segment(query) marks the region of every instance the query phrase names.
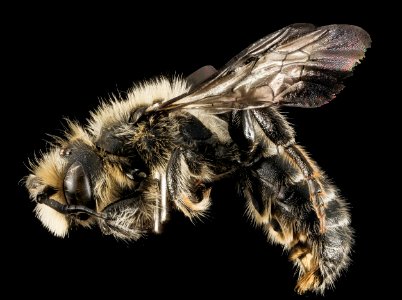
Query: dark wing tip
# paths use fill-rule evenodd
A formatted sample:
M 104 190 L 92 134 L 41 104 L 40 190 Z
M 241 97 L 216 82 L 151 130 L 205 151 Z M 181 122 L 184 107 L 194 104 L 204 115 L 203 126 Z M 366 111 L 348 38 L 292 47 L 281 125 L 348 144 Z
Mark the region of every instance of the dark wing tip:
M 307 35 L 312 39 L 316 39 L 311 43 L 307 43 L 311 40 L 306 39 L 306 44 L 310 49 L 309 61 L 305 63 L 302 76 L 299 77 L 299 81 L 294 83 L 291 88 L 287 88 L 283 94 L 278 97 L 282 105 L 290 106 L 309 107 L 317 107 L 325 104 L 331 101 L 344 88 L 343 80 L 352 75 L 353 68 L 364 58 L 366 50 L 371 44 L 371 39 L 368 33 L 358 26 L 343 24 L 335 24 L 317 28 Z M 302 36 L 300 40 L 306 37 Z M 299 26 L 297 24 L 292 26 Z
M 364 58 L 366 50 L 371 47 L 371 37 L 365 30 L 360 27 L 354 25 L 342 24 L 334 24 L 336 25 L 331 25 L 320 27 L 317 29 L 327 31 L 326 42 L 330 47 L 326 48 L 332 50 L 339 51 L 341 57 L 344 55 L 349 58 L 351 63 L 349 71 L 351 71 L 354 67 L 357 64 Z
M 332 32 L 333 32 L 342 36 L 347 36 L 357 42 L 365 48 L 369 48 L 371 43 L 371 39 L 369 34 L 364 29 L 360 27 L 355 25 L 343 24 L 331 24 L 333 25 L 321 26 L 323 27 L 318 27 L 317 30 L 326 30 Z
M 370 36 L 367 31 L 360 27 L 355 25 L 343 24 L 335 24 L 318 27 L 310 23 L 295 23 L 286 27 L 291 28 L 298 29 L 298 30 L 302 29 L 302 32 L 318 30 L 326 30 L 334 32 L 343 33 L 348 33 L 349 37 L 354 36 L 355 41 L 362 45 L 362 49 L 370 48 L 372 40 Z
M 371 43 L 372 41 L 370 36 L 367 31 L 358 26 L 352 25 L 342 25 L 348 33 L 349 37 L 350 35 L 351 46 L 355 48 L 356 50 L 356 55 L 355 60 L 351 65 L 350 72 L 351 70 L 352 72 L 356 65 L 360 64 L 361 60 L 364 59 L 367 49 L 371 47 Z
M 370 36 L 367 31 L 366 31 L 362 28 L 358 26 L 352 25 L 344 24 L 342 25 L 337 25 L 343 27 L 349 32 L 354 33 L 355 38 L 358 43 L 362 46 L 362 50 L 365 50 L 371 47 L 371 43 L 372 41 Z

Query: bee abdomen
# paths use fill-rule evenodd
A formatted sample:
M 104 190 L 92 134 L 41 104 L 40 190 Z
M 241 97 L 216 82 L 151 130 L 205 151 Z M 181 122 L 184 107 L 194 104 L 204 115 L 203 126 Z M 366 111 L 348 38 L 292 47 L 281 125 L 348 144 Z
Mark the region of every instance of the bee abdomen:
M 301 200 L 296 204 L 301 207 L 294 209 L 300 213 L 292 218 L 296 222 L 291 226 L 294 228 L 286 228 L 291 220 L 283 217 L 283 213 L 274 212 L 278 216 L 283 229 L 281 243 L 286 242 L 290 252 L 289 257 L 300 269 L 298 282 L 296 288 L 297 293 L 303 293 L 310 290 L 321 293 L 326 289 L 331 286 L 340 274 L 348 265 L 350 261 L 350 257 L 351 247 L 353 243 L 353 231 L 350 226 L 350 217 L 347 206 L 344 200 L 339 197 L 334 187 L 328 183 L 323 186 L 322 200 L 324 204 L 325 222 L 325 229 L 323 233 L 320 229 L 320 223 L 315 214 L 314 210 L 308 197 L 305 198 L 305 206 L 300 206 Z M 307 184 L 303 185 L 306 194 L 309 193 Z M 321 181 L 327 181 L 322 174 L 320 177 Z M 289 199 L 284 200 L 289 206 Z M 293 192 L 291 197 L 295 197 Z
M 353 243 L 353 231 L 350 225 L 350 215 L 346 204 L 344 200 L 338 196 L 335 191 L 333 198 L 329 198 L 325 205 L 326 223 L 326 231 L 322 236 L 322 244 L 320 253 L 321 259 L 320 269 L 324 277 L 324 285 L 327 284 L 332 285 L 335 279 L 339 276 L 341 271 L 347 267 L 350 261 L 350 257 L 351 247 Z
M 331 286 L 342 270 L 346 268 L 350 260 L 349 256 L 353 242 L 353 232 L 350 226 L 350 215 L 345 201 L 339 197 L 336 188 L 332 186 L 324 175 L 307 156 L 301 149 L 300 155 L 309 162 L 314 170 L 314 180 L 319 183 L 320 191 L 317 195 L 319 203 L 323 204 L 323 221 L 317 213 L 316 208 L 312 200 L 310 178 L 303 175 L 303 170 L 294 162 L 292 157 L 283 152 L 269 157 L 264 157 L 260 162 L 245 170 L 241 182 L 242 190 L 248 202 L 247 207 L 248 211 L 256 223 L 262 225 L 271 241 L 281 244 L 289 251 L 289 259 L 299 268 L 299 277 L 296 290 L 299 294 L 308 291 L 322 293 L 329 286 Z

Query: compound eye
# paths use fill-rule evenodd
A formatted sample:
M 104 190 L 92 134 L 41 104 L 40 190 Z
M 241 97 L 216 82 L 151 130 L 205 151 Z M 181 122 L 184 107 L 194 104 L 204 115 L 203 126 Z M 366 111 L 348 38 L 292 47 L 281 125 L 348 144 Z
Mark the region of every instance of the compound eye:
M 69 168 L 64 179 L 64 192 L 66 200 L 69 205 L 82 205 L 91 208 L 95 208 L 95 203 L 92 198 L 91 186 L 89 178 L 84 168 L 80 162 L 74 162 Z

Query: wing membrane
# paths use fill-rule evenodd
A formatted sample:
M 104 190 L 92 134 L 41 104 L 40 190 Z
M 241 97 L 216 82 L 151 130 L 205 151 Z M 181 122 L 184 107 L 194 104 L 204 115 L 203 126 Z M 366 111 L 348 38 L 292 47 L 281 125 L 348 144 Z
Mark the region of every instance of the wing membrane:
M 278 105 L 308 107 L 316 107 L 328 103 L 343 89 L 343 79 L 351 75 L 353 67 L 364 57 L 365 50 L 370 46 L 371 41 L 369 35 L 361 28 L 350 25 L 330 25 L 317 28 L 310 24 L 295 24 L 284 28 L 254 43 L 240 53 L 231 60 L 217 73 L 189 93 L 161 103 L 148 110 L 183 109 L 203 109 L 215 113 L 223 112 L 233 109 L 244 109 Z

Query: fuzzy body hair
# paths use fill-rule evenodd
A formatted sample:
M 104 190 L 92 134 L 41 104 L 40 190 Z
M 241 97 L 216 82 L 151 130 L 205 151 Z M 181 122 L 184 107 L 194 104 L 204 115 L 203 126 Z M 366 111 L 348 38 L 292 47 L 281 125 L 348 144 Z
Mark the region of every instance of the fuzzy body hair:
M 45 186 L 50 186 L 57 192 L 51 197 L 62 204 L 66 203 L 63 191 L 63 182 L 66 169 L 66 160 L 62 155 L 71 143 L 81 143 L 95 152 L 102 159 L 102 169 L 94 181 L 93 190 L 97 210 L 102 211 L 118 199 L 122 190 L 134 189 L 135 184 L 127 174 L 123 166 L 128 163 L 126 158 L 98 149 L 97 144 L 106 130 L 112 129 L 115 135 L 124 139 L 127 145 L 136 149 L 136 153 L 145 161 L 153 163 L 148 165 L 151 178 L 138 201 L 136 207 L 129 206 L 114 210 L 109 216 L 108 220 L 96 220 L 92 218 L 83 221 L 61 214 L 42 204 L 37 204 L 35 210 L 37 216 L 48 230 L 56 236 L 63 237 L 67 234 L 70 227 L 75 225 L 90 226 L 98 223 L 104 234 L 113 234 L 117 239 L 130 240 L 137 240 L 149 231 L 160 232 L 162 223 L 167 220 L 167 212 L 171 203 L 191 219 L 204 217 L 210 206 L 210 188 L 205 189 L 198 200 L 194 198 L 194 186 L 211 183 L 219 176 L 212 160 L 202 161 L 199 166 L 191 167 L 186 158 L 186 153 L 178 153 L 179 176 L 177 174 L 177 198 L 164 203 L 163 196 L 167 191 L 166 183 L 160 186 L 160 176 L 166 176 L 169 161 L 180 137 L 179 121 L 171 121 L 177 118 L 196 118 L 212 133 L 214 144 L 225 145 L 229 150 L 226 158 L 235 164 L 237 151 L 228 131 L 228 123 L 218 116 L 197 111 L 186 111 L 174 112 L 168 115 L 150 118 L 134 127 L 130 122 L 131 113 L 140 107 L 147 107 L 159 101 L 177 96 L 188 91 L 185 80 L 175 79 L 171 82 L 164 78 L 137 86 L 129 93 L 126 100 L 115 99 L 103 103 L 91 116 L 86 128 L 70 121 L 66 139 L 58 139 L 57 144 L 33 166 L 33 173 L 26 182 L 33 200 Z M 263 180 L 263 185 L 275 190 L 277 182 L 271 182 L 273 178 L 267 177 L 252 178 L 242 182 L 241 192 L 246 199 L 246 211 L 256 226 L 262 227 L 271 242 L 281 244 L 289 253 L 290 258 L 299 269 L 299 280 L 296 288 L 301 293 L 311 289 L 322 292 L 327 286 L 331 286 L 341 270 L 348 265 L 353 233 L 349 227 L 350 221 L 347 207 L 325 176 L 303 150 L 299 147 L 302 154 L 314 169 L 314 175 L 324 184 L 323 202 L 327 205 L 334 201 L 337 215 L 328 219 L 326 237 L 318 237 L 315 233 L 314 224 L 310 225 L 297 221 L 297 216 L 290 217 L 282 209 L 295 212 L 300 208 L 290 207 L 277 199 L 278 194 L 265 195 L 263 209 L 257 209 L 253 199 L 256 192 L 252 182 Z M 269 113 L 282 124 L 282 129 L 290 136 L 287 140 L 276 142 L 267 137 L 261 127 L 254 121 L 257 142 L 263 150 L 263 156 L 265 161 L 280 160 L 285 186 L 290 186 L 305 183 L 306 179 L 296 162 L 286 151 L 287 147 L 294 144 L 294 133 L 292 128 L 278 111 L 270 107 Z M 344 239 L 336 245 L 332 236 L 340 232 Z M 312 210 L 307 201 L 305 209 Z M 252 171 L 254 177 L 257 171 Z
M 198 70 L 185 79 L 175 78 L 171 80 L 162 78 L 135 86 L 123 100 L 115 98 L 102 103 L 92 114 L 85 127 L 69 121 L 69 129 L 64 138 L 57 139 L 52 148 L 32 165 L 32 174 L 27 177 L 26 184 L 32 199 L 37 202 L 36 214 L 46 228 L 56 236 L 65 237 L 72 226 L 99 226 L 102 232 L 126 240 L 136 240 L 149 231 L 159 232 L 171 209 L 178 209 L 192 220 L 203 217 L 211 205 L 210 193 L 214 183 L 222 177 L 231 177 L 238 185 L 239 194 L 245 199 L 247 212 L 254 224 L 263 229 L 269 240 L 282 245 L 299 271 L 296 292 L 303 293 L 310 290 L 322 294 L 349 264 L 353 236 L 348 208 L 336 189 L 317 165 L 295 141 L 294 131 L 283 115 L 276 108 L 280 106 L 317 107 L 330 102 L 344 87 L 343 80 L 352 74 L 353 67 L 360 62 L 371 42 L 369 35 L 361 28 L 350 25 L 332 25 L 317 27 L 311 24 L 293 24 L 264 37 L 243 50 L 219 71 L 210 66 Z
M 127 99 L 113 99 L 102 103 L 98 109 L 92 113 L 87 126 L 83 127 L 74 122 L 67 120 L 68 129 L 65 133 L 65 138 L 57 138 L 51 149 L 44 155 L 31 164 L 32 174 L 26 179 L 26 185 L 30 192 L 31 199 L 35 199 L 40 192 L 46 187 L 50 187 L 56 191 L 51 197 L 62 204 L 66 204 L 63 188 L 64 175 L 66 171 L 66 160 L 61 154 L 73 141 L 83 143 L 97 152 L 95 143 L 104 128 L 116 124 L 121 124 L 122 135 L 131 133 L 125 128 L 129 125 L 130 112 L 139 107 L 148 106 L 162 99 L 169 99 L 177 96 L 187 91 L 186 82 L 177 78 L 170 81 L 166 78 L 161 78 L 135 86 L 127 95 Z M 97 209 L 101 210 L 111 203 L 117 196 L 116 187 L 132 189 L 132 182 L 125 172 L 121 169 L 120 164 L 123 159 L 116 156 L 99 153 L 103 159 L 103 175 L 98 177 L 93 187 L 95 197 L 97 201 Z M 93 219 L 83 222 L 79 220 L 73 219 L 54 210 L 45 205 L 38 203 L 35 209 L 36 214 L 44 226 L 53 234 L 60 237 L 65 237 L 72 225 L 90 226 L 94 224 Z M 125 211 L 113 216 L 115 227 L 128 229 L 136 224 L 130 211 Z M 150 206 L 143 210 L 145 219 L 149 220 L 152 216 L 155 205 L 154 200 L 159 192 L 152 191 L 150 197 L 144 197 Z M 169 149 L 159 149 L 158 153 L 150 154 L 162 157 L 161 161 L 162 167 L 166 167 L 169 156 Z M 144 231 L 140 231 L 133 234 L 134 239 L 138 239 Z M 134 143 L 139 141 L 137 130 L 132 138 Z M 116 237 L 123 238 L 122 232 L 117 232 Z M 144 131 L 144 127 L 138 131 Z

